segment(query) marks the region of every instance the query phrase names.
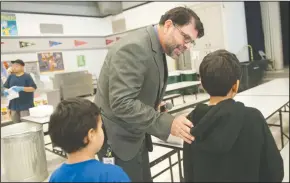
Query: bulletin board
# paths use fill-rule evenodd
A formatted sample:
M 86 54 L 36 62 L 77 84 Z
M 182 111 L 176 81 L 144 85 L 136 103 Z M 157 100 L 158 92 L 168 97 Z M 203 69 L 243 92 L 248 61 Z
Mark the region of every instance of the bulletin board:
M 38 84 L 40 81 L 40 77 L 39 66 L 37 61 L 33 61 L 29 62 L 25 62 L 25 69 L 24 67 L 25 72 L 30 74 L 36 84 Z
M 63 58 L 62 52 L 44 52 L 42 53 L 38 53 L 38 59 L 39 69 L 41 73 L 45 73 L 59 71 L 64 71 L 64 67 Z
M 2 13 L 1 11 L 1 36 L 17 36 L 18 34 L 17 24 L 16 19 L 16 15 L 14 14 L 6 13 Z

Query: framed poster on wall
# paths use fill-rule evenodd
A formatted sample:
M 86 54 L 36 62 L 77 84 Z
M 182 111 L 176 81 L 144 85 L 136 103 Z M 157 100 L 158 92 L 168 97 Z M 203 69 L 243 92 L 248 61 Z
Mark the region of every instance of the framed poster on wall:
M 1 36 L 17 36 L 18 34 L 16 18 L 16 15 L 15 14 L 11 14 L 1 13 Z
M 12 65 L 11 61 L 1 61 L 1 79 L 3 83 L 3 85 L 6 81 L 11 71 L 7 70 L 10 69 L 11 69 L 11 65 Z
M 25 62 L 25 66 L 24 70 L 25 72 L 30 74 L 33 79 L 36 83 L 37 85 L 40 81 L 40 75 L 38 63 L 37 61 L 33 61 L 31 62 Z
M 38 61 L 40 73 L 59 71 L 64 71 L 63 57 L 62 52 L 47 52 L 43 53 L 38 53 Z
M 78 67 L 84 67 L 86 65 L 85 56 L 83 55 L 78 55 L 77 57 L 77 61 Z

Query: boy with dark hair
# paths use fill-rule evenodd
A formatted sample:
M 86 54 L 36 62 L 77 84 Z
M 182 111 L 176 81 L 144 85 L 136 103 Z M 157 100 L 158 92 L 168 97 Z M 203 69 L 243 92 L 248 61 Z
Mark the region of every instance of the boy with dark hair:
M 126 174 L 120 167 L 113 165 L 101 163 L 95 159 L 95 154 L 99 151 L 103 144 L 104 138 L 104 134 L 102 128 L 102 123 L 99 108 L 93 103 L 88 100 L 79 98 L 65 99 L 59 104 L 53 114 L 51 115 L 49 125 L 49 134 L 53 145 L 62 148 L 67 154 L 68 160 L 52 174 L 50 178 L 50 182 L 131 182 Z
M 203 182 L 201 181 L 215 182 L 281 182 L 284 176 L 283 161 L 272 135 L 263 116 L 260 111 L 254 108 L 246 107 L 243 103 L 232 100 L 238 91 L 241 74 L 241 70 L 239 62 L 235 55 L 225 50 L 218 50 L 205 56 L 200 66 L 200 72 L 201 82 L 204 88 L 210 96 L 209 104 L 199 104 L 188 116 L 189 120 L 193 122 L 194 126 L 191 130 L 191 134 L 195 137 L 195 141 L 191 144 L 184 143 L 184 174 L 186 182 Z

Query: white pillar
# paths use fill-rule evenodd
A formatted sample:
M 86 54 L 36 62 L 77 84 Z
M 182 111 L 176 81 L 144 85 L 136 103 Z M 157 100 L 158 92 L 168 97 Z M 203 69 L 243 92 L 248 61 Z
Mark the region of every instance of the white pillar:
M 274 59 L 272 54 L 271 39 L 271 31 L 270 27 L 269 12 L 269 3 L 265 1 L 266 2 L 260 2 L 261 10 L 261 14 L 263 30 L 264 35 L 265 47 L 265 53 L 267 58 Z
M 274 69 L 279 70 L 283 69 L 284 64 L 283 63 L 283 54 L 282 39 L 281 26 L 280 9 L 279 2 L 260 2 L 261 6 L 262 21 L 264 33 L 265 43 L 265 48 L 266 56 L 272 60 L 274 61 Z

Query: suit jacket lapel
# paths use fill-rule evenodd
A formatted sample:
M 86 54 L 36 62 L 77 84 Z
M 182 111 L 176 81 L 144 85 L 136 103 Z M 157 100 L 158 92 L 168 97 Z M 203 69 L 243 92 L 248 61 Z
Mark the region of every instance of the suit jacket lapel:
M 167 63 L 166 56 L 164 53 L 164 85 L 162 89 L 162 91 L 160 97 L 160 98 L 164 98 L 162 97 L 164 96 L 167 85 L 168 75 L 168 68 Z
M 167 71 L 167 67 L 165 68 L 164 69 L 163 55 L 161 46 L 159 46 L 160 44 L 158 39 L 155 34 L 153 26 L 148 26 L 147 29 L 147 31 L 149 34 L 151 42 L 151 46 L 154 54 L 154 59 L 159 71 L 159 91 L 157 96 L 158 104 L 159 104 L 160 97 L 162 93 L 162 89 L 164 88 L 164 73 L 166 69 Z

